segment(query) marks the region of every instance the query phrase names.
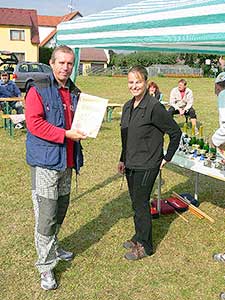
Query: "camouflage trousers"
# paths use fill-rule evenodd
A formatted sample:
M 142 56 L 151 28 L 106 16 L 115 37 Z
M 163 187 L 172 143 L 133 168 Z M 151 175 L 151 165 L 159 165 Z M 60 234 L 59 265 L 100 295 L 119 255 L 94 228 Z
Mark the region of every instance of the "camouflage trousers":
M 59 171 L 51 170 L 39 167 L 31 167 L 32 189 L 32 197 L 35 219 L 35 243 L 38 259 L 36 265 L 40 273 L 51 270 L 56 266 L 57 262 L 56 251 L 58 247 L 58 241 L 57 236 L 61 225 L 65 217 L 69 204 L 70 193 L 71 185 L 72 169 L 69 168 L 64 171 Z

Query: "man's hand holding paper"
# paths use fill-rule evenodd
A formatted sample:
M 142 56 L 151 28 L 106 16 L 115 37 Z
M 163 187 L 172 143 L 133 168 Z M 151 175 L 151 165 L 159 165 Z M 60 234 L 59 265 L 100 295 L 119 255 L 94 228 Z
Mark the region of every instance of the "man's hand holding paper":
M 69 129 L 71 130 L 66 130 L 65 136 L 67 137 L 65 138 L 68 138 L 74 141 L 76 141 L 83 140 L 87 138 L 87 134 L 86 134 L 83 132 L 79 130 L 75 129 Z

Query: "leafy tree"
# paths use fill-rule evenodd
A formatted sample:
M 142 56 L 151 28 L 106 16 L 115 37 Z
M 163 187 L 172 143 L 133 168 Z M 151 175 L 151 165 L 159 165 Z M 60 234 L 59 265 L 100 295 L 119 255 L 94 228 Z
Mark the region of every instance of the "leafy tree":
M 47 64 L 49 64 L 49 60 L 54 49 L 53 48 L 41 47 L 39 49 L 39 62 Z

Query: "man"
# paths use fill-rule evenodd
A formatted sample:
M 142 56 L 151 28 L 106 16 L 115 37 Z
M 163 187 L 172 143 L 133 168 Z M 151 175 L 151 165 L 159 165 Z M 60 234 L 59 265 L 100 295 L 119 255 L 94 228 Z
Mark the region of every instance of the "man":
M 20 97 L 21 97 L 21 93 L 20 90 L 13 81 L 9 80 L 9 75 L 7 72 L 3 71 L 1 74 L 0 87 L 0 98 Z M 9 102 L 9 106 L 11 110 L 14 109 L 15 109 L 17 114 L 23 114 L 23 107 L 21 102 L 15 101 L 11 101 L 13 102 Z M 19 129 L 23 128 L 23 124 L 21 123 L 17 123 L 15 127 L 15 128 Z M 0 102 L 0 109 L 3 110 L 4 110 L 4 102 Z
M 170 105 L 171 105 L 168 111 L 172 116 L 175 114 L 180 114 L 181 116 L 190 117 L 192 125 L 193 126 L 194 126 L 196 132 L 195 132 L 197 135 L 198 131 L 196 126 L 197 124 L 196 115 L 195 111 L 193 107 L 193 102 L 194 100 L 192 90 L 187 87 L 187 83 L 185 79 L 180 79 L 178 82 L 178 87 L 176 87 L 171 90 L 170 97 Z
M 32 197 L 35 214 L 35 241 L 38 258 L 36 265 L 41 275 L 41 287 L 46 290 L 56 289 L 57 285 L 53 271 L 59 259 L 68 261 L 73 258 L 73 253 L 64 250 L 58 246 L 57 235 L 65 217 L 69 203 L 71 185 L 72 169 L 74 168 L 78 174 L 80 168 L 83 164 L 83 160 L 80 141 L 86 138 L 84 134 L 78 130 L 70 130 L 72 121 L 78 98 L 77 89 L 73 83 L 69 78 L 72 72 L 75 58 L 72 49 L 66 46 L 60 46 L 54 49 L 50 61 L 52 72 L 47 79 L 34 83 L 27 93 L 26 98 L 26 114 L 27 130 L 26 152 L 27 163 L 31 166 L 32 188 Z

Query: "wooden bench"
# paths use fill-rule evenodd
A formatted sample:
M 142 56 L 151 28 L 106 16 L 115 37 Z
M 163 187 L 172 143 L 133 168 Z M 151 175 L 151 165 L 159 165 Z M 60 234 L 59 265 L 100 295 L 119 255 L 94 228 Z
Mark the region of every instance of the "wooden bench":
M 14 125 L 11 119 L 9 114 L 1 114 L 1 116 L 3 120 L 3 126 L 5 130 L 9 130 L 9 134 L 11 138 L 12 137 L 14 136 Z
M 2 117 L 3 121 L 3 125 L 4 129 L 9 131 L 9 133 L 10 137 L 14 137 L 14 124 L 15 124 L 26 121 L 25 120 L 25 115 L 23 114 L 19 115 L 9 114 L 4 114 L 4 113 L 0 115 Z

